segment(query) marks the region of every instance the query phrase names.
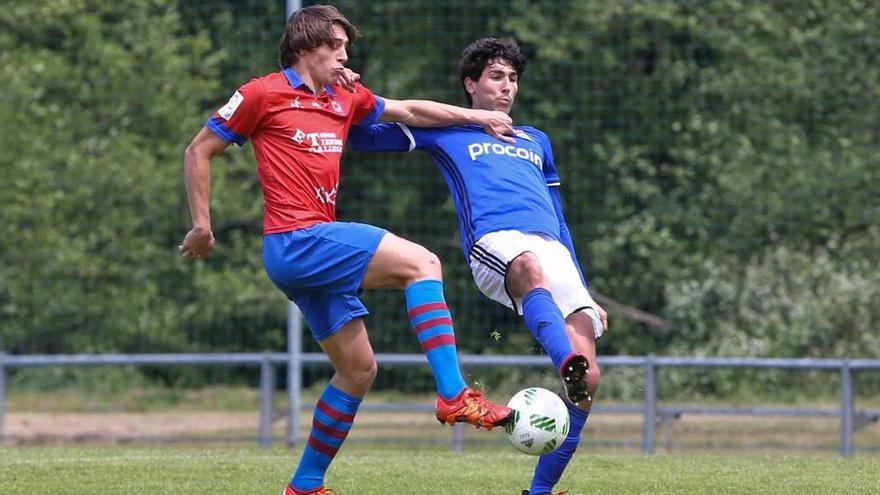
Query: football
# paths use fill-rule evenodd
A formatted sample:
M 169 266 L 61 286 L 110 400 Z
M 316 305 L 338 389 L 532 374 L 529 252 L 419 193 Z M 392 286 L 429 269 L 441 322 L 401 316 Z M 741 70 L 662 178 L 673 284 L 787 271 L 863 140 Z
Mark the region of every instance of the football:
M 517 450 L 530 455 L 543 455 L 551 452 L 560 446 L 565 439 L 569 430 L 570 420 L 567 408 L 562 399 L 555 393 L 541 387 L 530 387 L 517 392 L 507 404 L 513 411 L 512 419 L 505 425 L 505 431 L 511 443 Z

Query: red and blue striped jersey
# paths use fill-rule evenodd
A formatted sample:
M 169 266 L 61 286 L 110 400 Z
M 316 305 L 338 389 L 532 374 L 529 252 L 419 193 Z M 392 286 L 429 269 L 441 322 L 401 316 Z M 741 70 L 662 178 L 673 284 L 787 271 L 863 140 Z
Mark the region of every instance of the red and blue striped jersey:
M 208 128 L 227 142 L 242 146 L 249 138 L 253 143 L 264 200 L 263 234 L 293 231 L 319 223 L 336 221 L 336 194 L 339 187 L 341 156 L 351 125 L 367 126 L 376 122 L 384 110 L 384 101 L 359 83 L 354 93 L 334 85 L 325 87 L 325 92 L 315 95 L 292 68 L 286 69 L 254 79 L 240 87 L 225 105 L 216 111 L 206 123 Z

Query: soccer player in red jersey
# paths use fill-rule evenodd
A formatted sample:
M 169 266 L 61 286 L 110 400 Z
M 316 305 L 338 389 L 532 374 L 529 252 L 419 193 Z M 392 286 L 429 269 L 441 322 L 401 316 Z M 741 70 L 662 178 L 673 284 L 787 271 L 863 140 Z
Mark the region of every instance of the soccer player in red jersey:
M 443 423 L 467 422 L 486 429 L 507 422 L 511 409 L 496 405 L 466 385 L 459 367 L 452 320 L 444 299 L 441 265 L 437 256 L 423 247 L 374 226 L 336 221 L 335 201 L 339 184 L 341 155 L 351 126 L 369 126 L 381 118 L 420 127 L 478 123 L 497 138 L 511 142 L 512 122 L 504 112 L 461 108 L 428 101 L 382 99 L 357 82 L 349 90 L 335 83 L 345 79 L 346 47 L 358 37 L 357 29 L 334 7 L 319 5 L 302 8 L 289 17 L 280 45 L 281 71 L 257 78 L 241 86 L 223 107 L 216 111 L 186 149 L 183 168 L 193 226 L 179 247 L 182 256 L 199 259 L 210 254 L 214 246 L 209 205 L 211 160 L 231 143 L 241 145 L 252 139 L 264 200 L 263 261 L 271 281 L 300 307 L 311 331 L 336 371 L 316 405 L 311 433 L 294 476 L 284 492 L 288 495 L 312 495 L 336 493 L 323 487 L 325 472 L 349 432 L 359 405 L 378 371 L 363 319 L 368 312 L 358 296 L 360 288 L 396 288 L 404 290 L 409 318 L 433 372 L 437 387 L 436 416 Z

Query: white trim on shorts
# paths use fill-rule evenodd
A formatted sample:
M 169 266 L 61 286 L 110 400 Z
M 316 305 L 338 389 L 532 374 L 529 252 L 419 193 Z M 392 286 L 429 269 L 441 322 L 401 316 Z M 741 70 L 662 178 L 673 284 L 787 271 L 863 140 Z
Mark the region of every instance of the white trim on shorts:
M 569 251 L 562 243 L 543 234 L 528 233 L 512 230 L 503 230 L 489 233 L 481 237 L 473 246 L 469 254 L 469 263 L 476 285 L 485 296 L 522 314 L 522 300 L 511 295 L 507 286 L 506 279 L 510 263 L 517 257 L 526 252 L 534 253 L 539 261 L 550 286 L 550 292 L 564 317 L 583 310 L 593 321 L 594 339 L 598 340 L 605 331 L 596 309 L 597 305 L 582 282 L 580 276 Z

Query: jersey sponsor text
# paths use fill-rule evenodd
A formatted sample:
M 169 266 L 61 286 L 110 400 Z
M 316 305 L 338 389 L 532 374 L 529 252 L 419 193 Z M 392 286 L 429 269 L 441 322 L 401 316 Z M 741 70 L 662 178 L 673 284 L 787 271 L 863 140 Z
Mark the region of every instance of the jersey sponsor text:
M 336 203 L 336 197 L 338 190 L 338 183 L 329 190 L 322 186 L 314 188 L 316 195 L 316 197 L 321 203 L 335 205 Z
M 335 132 L 321 132 L 307 133 L 297 128 L 296 131 L 290 139 L 299 144 L 306 143 L 309 145 L 308 151 L 314 153 L 342 153 L 343 147 L 343 140 L 336 135 Z
M 532 150 L 512 145 L 507 145 L 496 143 L 483 142 L 481 143 L 472 143 L 468 145 L 468 150 L 471 160 L 475 161 L 478 157 L 489 153 L 527 160 L 542 169 L 543 164 L 543 158 Z

